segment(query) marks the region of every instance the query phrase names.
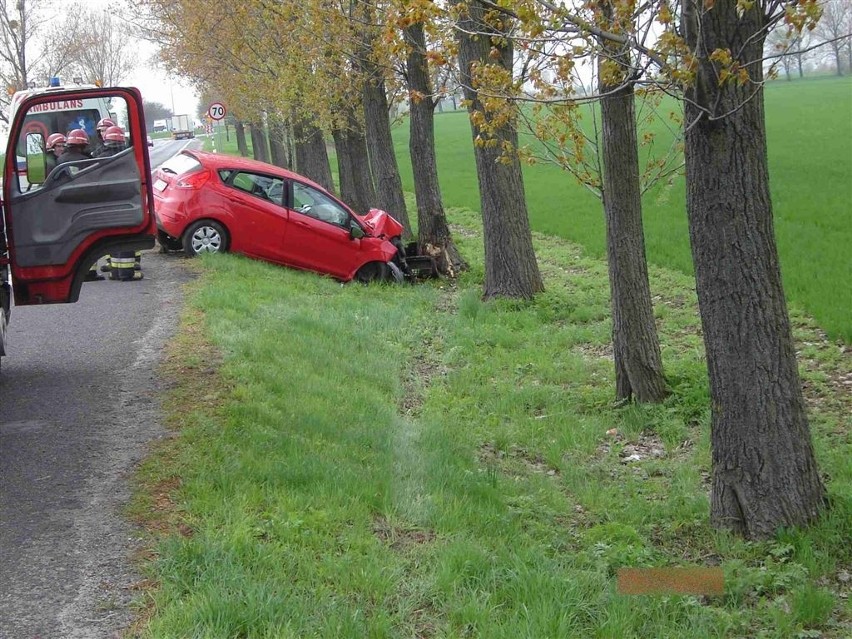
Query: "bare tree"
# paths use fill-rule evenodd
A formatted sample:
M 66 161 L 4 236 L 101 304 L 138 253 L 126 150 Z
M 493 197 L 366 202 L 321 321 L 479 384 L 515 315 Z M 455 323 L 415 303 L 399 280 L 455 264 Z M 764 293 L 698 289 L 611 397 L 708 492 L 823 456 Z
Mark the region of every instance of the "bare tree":
M 86 81 L 95 83 L 99 82 L 106 86 L 115 86 L 124 81 L 135 66 L 135 49 L 131 32 L 119 18 L 108 10 L 91 10 L 82 5 L 78 5 L 72 12 L 79 17 L 78 24 L 82 25 L 77 36 L 78 46 L 74 52 L 75 58 L 74 67 Z
M 51 20 L 49 0 L 17 0 L 13 3 L 0 0 L 0 79 L 9 90 L 20 90 L 26 88 L 33 82 L 45 85 L 48 74 L 67 65 L 64 54 L 68 47 L 64 37 L 55 41 L 38 36 L 45 31 L 45 25 Z M 0 119 L 6 122 L 7 116 L 5 107 L 8 103 L 7 91 L 1 91 L 0 96 L 0 104 L 4 107 L 0 113 Z
M 848 0 L 826 0 L 822 5 L 822 16 L 816 28 L 816 35 L 830 48 L 838 76 L 843 75 L 844 62 L 843 57 L 844 50 L 852 46 L 852 3 Z M 847 58 L 846 63 L 852 62 Z

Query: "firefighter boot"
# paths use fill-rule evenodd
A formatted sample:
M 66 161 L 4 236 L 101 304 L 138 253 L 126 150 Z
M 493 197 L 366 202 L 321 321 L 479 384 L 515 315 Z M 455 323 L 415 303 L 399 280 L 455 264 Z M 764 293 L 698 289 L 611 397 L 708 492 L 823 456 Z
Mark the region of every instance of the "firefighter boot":
M 135 257 L 133 252 L 120 252 L 110 255 L 110 280 L 129 281 L 135 279 Z

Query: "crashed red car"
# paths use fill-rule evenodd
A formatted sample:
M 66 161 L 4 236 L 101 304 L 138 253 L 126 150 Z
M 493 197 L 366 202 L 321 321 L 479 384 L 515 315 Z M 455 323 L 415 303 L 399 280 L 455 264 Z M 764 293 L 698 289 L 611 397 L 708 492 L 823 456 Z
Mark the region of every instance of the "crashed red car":
M 189 150 L 185 150 L 170 159 L 154 172 L 154 203 L 160 244 L 167 249 L 184 251 L 189 255 L 230 251 L 282 265 L 329 275 L 341 281 L 403 280 L 405 268 L 401 224 L 386 212 L 374 209 L 366 215 L 359 215 L 319 185 L 296 173 L 261 162 L 239 157 Z

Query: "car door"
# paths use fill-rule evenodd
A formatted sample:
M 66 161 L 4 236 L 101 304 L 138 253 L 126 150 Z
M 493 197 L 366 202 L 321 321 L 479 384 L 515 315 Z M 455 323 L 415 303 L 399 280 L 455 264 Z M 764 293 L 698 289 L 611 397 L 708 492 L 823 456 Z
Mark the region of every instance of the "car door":
M 103 255 L 122 250 L 138 250 L 153 247 L 156 232 L 150 174 L 150 162 L 145 144 L 136 144 L 111 157 L 79 161 L 57 166 L 46 173 L 45 134 L 68 131 L 42 131 L 26 124 L 33 121 L 33 114 L 43 112 L 51 103 L 98 98 L 109 100 L 132 140 L 143 140 L 144 120 L 141 94 L 135 88 L 94 88 L 35 94 L 24 99 L 16 110 L 10 126 L 3 176 L 3 216 L 7 254 L 0 253 L 0 265 L 9 267 L 16 305 L 76 302 L 86 273 L 92 264 Z M 18 160 L 22 155 L 25 159 L 24 167 Z
M 235 228 L 239 228 L 239 238 L 234 231 L 235 245 L 231 248 L 247 255 L 283 264 L 287 263 L 282 248 L 287 230 L 288 211 L 283 205 L 285 188 L 283 178 L 241 169 L 225 169 L 218 171 L 224 183 L 223 189 L 232 211 Z
M 351 212 L 328 194 L 307 184 L 293 180 L 290 207 L 290 221 L 288 233 L 285 239 L 285 250 L 293 265 L 339 278 L 347 278 L 360 264 L 360 241 L 352 238 L 350 234 L 352 219 Z

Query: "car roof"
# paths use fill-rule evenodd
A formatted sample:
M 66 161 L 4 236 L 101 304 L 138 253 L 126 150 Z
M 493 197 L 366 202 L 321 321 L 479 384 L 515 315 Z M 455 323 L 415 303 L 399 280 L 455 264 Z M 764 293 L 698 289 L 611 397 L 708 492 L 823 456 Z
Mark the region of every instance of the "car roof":
M 295 172 L 267 163 L 239 156 L 209 152 L 191 149 L 184 149 L 182 153 L 193 156 L 206 168 L 219 169 L 241 169 L 264 173 L 280 177 L 284 179 L 295 179 L 326 192 L 328 190 L 309 178 Z

